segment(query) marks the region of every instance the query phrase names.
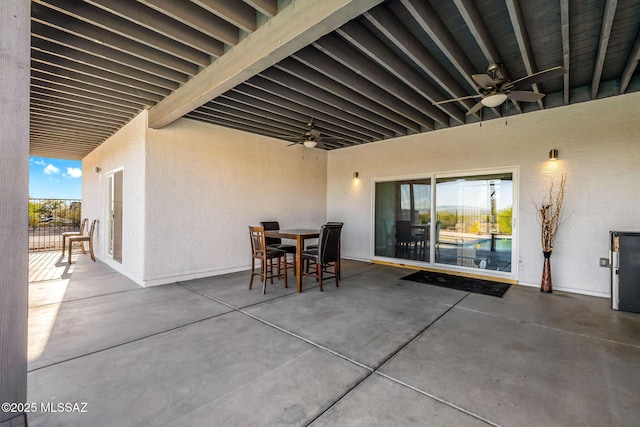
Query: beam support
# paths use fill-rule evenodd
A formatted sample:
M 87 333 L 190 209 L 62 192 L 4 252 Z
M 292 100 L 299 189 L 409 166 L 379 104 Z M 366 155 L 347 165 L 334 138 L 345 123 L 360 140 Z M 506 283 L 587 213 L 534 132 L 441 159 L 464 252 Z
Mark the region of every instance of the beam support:
M 191 111 L 280 61 L 378 4 L 383 0 L 324 0 L 320 2 L 313 0 L 298 0 L 281 11 L 273 18 L 244 39 L 224 55 L 174 92 L 149 110 L 148 125 L 152 128 L 160 128 L 169 124 Z

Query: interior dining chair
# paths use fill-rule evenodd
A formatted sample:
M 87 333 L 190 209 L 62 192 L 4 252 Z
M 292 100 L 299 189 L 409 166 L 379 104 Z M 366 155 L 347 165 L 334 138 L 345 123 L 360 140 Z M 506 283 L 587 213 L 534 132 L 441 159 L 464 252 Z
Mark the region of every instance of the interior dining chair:
M 307 249 L 302 252 L 302 256 L 303 262 L 310 263 L 315 263 L 316 269 L 315 274 L 304 273 L 302 274 L 315 276 L 321 292 L 323 291 L 323 279 L 335 278 L 336 287 L 339 287 L 339 248 L 342 225 L 336 225 L 326 224 L 321 227 L 318 240 L 318 247 L 314 249 Z M 332 276 L 325 277 L 323 273 L 332 274 Z
M 84 248 L 84 242 L 88 242 L 91 259 L 95 262 L 96 261 L 93 248 L 93 238 L 95 230 L 96 224 L 99 220 L 93 220 L 91 224 L 89 233 L 88 235 L 84 235 L 70 236 L 67 238 L 68 242 L 68 263 L 71 264 L 72 262 L 72 254 L 73 244 L 77 242 L 81 243 L 81 248 L 84 254 L 86 251 Z
M 75 236 L 81 236 L 83 235 L 86 228 L 86 226 L 88 222 L 88 218 L 84 218 L 81 223 L 80 230 L 78 231 L 74 231 L 64 232 L 61 234 L 62 238 L 62 257 L 64 258 L 66 246 L 66 240 L 68 237 Z M 84 241 L 80 244 L 83 246 L 83 251 L 84 249 Z
M 282 243 L 282 239 L 270 237 L 266 237 L 266 243 L 268 247 L 284 251 L 289 254 L 292 254 L 292 268 L 294 272 L 296 268 L 296 245 Z M 263 221 L 259 224 L 261 224 L 265 231 L 275 231 L 280 230 L 279 221 Z
M 287 259 L 285 251 L 268 247 L 266 243 L 266 239 L 263 227 L 249 226 L 252 254 L 252 264 L 249 288 L 251 291 L 253 284 L 254 276 L 260 276 L 262 283 L 262 293 L 266 294 L 266 283 L 268 278 L 273 285 L 273 278 L 283 278 L 284 282 L 284 287 L 287 288 Z M 276 274 L 274 273 L 273 264 L 274 258 L 277 262 Z M 260 268 L 256 272 L 256 260 L 260 260 Z
M 419 244 L 424 241 L 424 236 L 417 236 L 413 234 L 410 221 L 406 220 L 396 220 L 396 234 L 395 257 L 403 256 L 405 249 L 409 258 L 413 249 L 417 252 Z

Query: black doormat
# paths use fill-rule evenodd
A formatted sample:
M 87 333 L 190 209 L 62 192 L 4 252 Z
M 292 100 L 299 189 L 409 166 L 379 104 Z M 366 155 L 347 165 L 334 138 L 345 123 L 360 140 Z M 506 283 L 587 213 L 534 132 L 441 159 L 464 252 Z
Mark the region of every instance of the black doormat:
M 404 277 L 400 279 L 432 285 L 469 292 L 483 294 L 502 298 L 511 285 L 504 283 L 480 279 L 472 278 L 421 270 Z

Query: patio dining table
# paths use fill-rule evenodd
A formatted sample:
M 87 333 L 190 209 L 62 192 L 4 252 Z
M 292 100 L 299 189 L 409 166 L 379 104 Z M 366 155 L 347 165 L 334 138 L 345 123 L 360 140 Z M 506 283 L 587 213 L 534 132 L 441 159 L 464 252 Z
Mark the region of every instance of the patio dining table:
M 319 230 L 315 229 L 290 229 L 286 230 L 265 230 L 265 236 L 275 238 L 296 239 L 296 277 L 297 291 L 301 293 L 302 287 L 302 252 L 304 249 L 304 242 L 305 240 L 319 237 Z

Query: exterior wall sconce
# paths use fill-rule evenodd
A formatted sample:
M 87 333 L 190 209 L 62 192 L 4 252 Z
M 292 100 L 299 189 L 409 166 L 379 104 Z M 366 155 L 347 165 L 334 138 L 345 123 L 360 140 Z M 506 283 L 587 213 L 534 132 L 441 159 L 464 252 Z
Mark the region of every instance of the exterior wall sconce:
M 353 178 L 356 179 L 360 178 L 359 177 L 359 172 L 354 172 L 353 174 Z
M 95 173 L 98 174 L 101 172 L 101 168 L 97 166 L 95 168 Z
M 557 149 L 553 149 L 549 151 L 549 159 L 552 160 L 557 160 L 558 158 L 558 151 Z

